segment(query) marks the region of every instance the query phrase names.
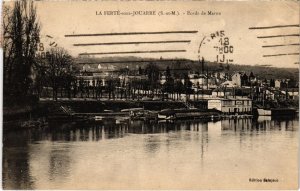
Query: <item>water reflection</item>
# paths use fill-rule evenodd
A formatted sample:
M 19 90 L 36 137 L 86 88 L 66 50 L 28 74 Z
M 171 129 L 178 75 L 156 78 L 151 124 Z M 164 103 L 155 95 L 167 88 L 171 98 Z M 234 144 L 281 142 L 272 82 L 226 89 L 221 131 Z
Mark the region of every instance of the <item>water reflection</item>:
M 3 179 L 3 187 L 5 188 L 22 189 L 26 188 L 27 189 L 33 189 L 32 185 L 33 181 L 32 178 L 29 173 L 29 152 L 28 147 L 20 148 L 21 151 L 16 152 L 13 150 L 3 148 L 3 171 L 2 175 Z
M 111 119 L 93 123 L 50 123 L 48 128 L 37 130 L 31 130 L 11 132 L 4 132 L 3 165 L 3 188 L 8 189 L 71 189 L 80 188 L 105 189 L 122 188 L 126 189 L 153 188 L 151 185 L 162 185 L 157 188 L 174 188 L 170 185 L 176 185 L 176 178 L 180 180 L 180 173 L 193 177 L 201 177 L 204 173 L 213 177 L 218 173 L 223 176 L 226 171 L 234 169 L 243 176 L 247 176 L 246 169 L 239 169 L 237 164 L 245 162 L 247 169 L 253 165 L 261 164 L 260 157 L 266 157 L 262 151 L 266 148 L 283 155 L 273 164 L 280 165 L 296 165 L 286 161 L 284 155 L 288 153 L 296 158 L 297 135 L 299 123 L 298 119 L 272 119 L 268 117 L 260 117 L 256 119 L 230 119 L 212 122 L 192 120 L 168 122 L 162 121 L 125 121 L 118 123 Z M 150 179 L 173 175 L 174 179 L 162 182 L 152 182 L 147 188 Z M 181 180 L 188 184 L 199 181 L 193 178 Z M 74 187 L 78 177 L 82 177 L 79 187 Z M 237 158 L 243 161 L 233 163 Z M 227 160 L 226 166 L 220 166 Z M 247 162 L 252 157 L 252 164 Z M 287 167 L 280 171 L 284 172 Z M 152 169 L 157 168 L 154 172 Z

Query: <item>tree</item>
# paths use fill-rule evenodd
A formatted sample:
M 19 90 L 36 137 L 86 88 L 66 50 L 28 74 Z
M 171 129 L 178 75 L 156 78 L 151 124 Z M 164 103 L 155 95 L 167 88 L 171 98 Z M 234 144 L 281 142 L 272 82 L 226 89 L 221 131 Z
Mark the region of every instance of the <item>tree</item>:
M 150 63 L 146 66 L 145 71 L 147 75 L 149 80 L 154 83 L 155 82 L 159 79 L 159 68 L 154 63 Z
M 143 71 L 140 65 L 138 69 L 138 74 L 141 75 L 143 74 Z
M 192 92 L 193 94 L 192 83 L 190 80 L 190 79 L 188 75 L 185 75 L 184 80 L 184 86 L 185 92 L 187 96 L 188 99 L 190 95 Z
M 181 92 L 182 94 L 184 90 L 184 86 L 182 82 L 180 81 L 182 80 L 176 80 L 174 87 L 175 86 L 174 88 L 177 94 L 177 99 L 181 97 Z
M 241 78 L 241 85 L 244 86 L 248 85 L 249 83 L 249 79 L 246 73 L 245 72 Z
M 4 76 L 4 94 L 9 95 L 17 96 L 24 95 L 28 95 L 29 91 L 28 90 L 32 84 L 32 79 L 31 75 L 32 68 L 36 63 L 36 57 L 35 57 L 37 48 L 40 38 L 39 39 L 40 26 L 37 19 L 36 9 L 32 1 L 15 1 L 13 5 L 4 5 L 3 12 L 2 29 L 3 27 L 3 44 Z
M 148 79 L 150 82 L 150 88 L 152 92 L 153 93 L 154 93 L 154 89 L 158 86 L 157 80 L 158 82 L 159 76 L 159 68 L 154 63 L 150 63 L 146 66 L 145 71 L 146 75 L 147 73 Z
M 174 91 L 174 79 L 172 78 L 169 66 L 167 66 L 165 76 L 166 74 L 166 79 L 165 83 L 164 83 L 162 88 L 163 92 L 167 92 L 172 94 Z
M 47 52 L 45 60 L 41 57 L 39 63 L 41 64 L 37 67 L 42 67 L 46 68 L 46 77 L 49 82 L 49 85 L 52 87 L 53 91 L 53 99 L 57 101 L 57 96 L 59 88 L 67 87 L 65 85 L 65 83 L 70 84 L 73 79 L 72 67 L 71 67 L 73 63 L 73 59 L 68 53 L 66 50 L 60 47 L 54 47 L 56 48 L 52 48 Z M 81 84 L 82 86 L 82 81 Z
M 170 77 L 165 79 L 167 80 L 166 81 L 163 85 L 162 90 L 163 92 L 167 92 L 171 94 L 172 96 L 174 92 L 174 79 Z
M 295 88 L 296 86 L 296 80 L 292 77 L 288 82 L 288 88 Z
M 169 66 L 167 66 L 166 71 L 166 79 L 169 80 L 167 79 L 171 78 L 171 74 Z
M 255 77 L 252 71 L 251 70 L 249 77 L 250 81 L 251 80 L 255 79 Z
M 270 81 L 270 87 L 275 87 L 275 81 L 276 80 L 272 79 Z

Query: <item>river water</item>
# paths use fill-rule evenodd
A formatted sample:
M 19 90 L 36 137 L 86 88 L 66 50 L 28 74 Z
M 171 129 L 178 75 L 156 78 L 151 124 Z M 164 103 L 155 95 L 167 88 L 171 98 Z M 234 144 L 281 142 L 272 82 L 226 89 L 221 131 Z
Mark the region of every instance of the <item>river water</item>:
M 257 188 L 272 189 L 296 189 L 298 178 L 298 118 L 288 119 L 272 119 L 268 117 L 260 117 L 256 119 L 235 119 L 205 122 L 201 121 L 152 122 L 134 121 L 124 121 L 112 119 L 90 124 L 76 123 L 50 123 L 48 128 L 37 130 L 27 130 L 8 132 L 4 132 L 3 144 L 3 189 L 241 189 L 246 188 L 253 189 Z M 251 178 L 261 180 L 265 178 L 274 180 L 276 182 L 250 182 Z

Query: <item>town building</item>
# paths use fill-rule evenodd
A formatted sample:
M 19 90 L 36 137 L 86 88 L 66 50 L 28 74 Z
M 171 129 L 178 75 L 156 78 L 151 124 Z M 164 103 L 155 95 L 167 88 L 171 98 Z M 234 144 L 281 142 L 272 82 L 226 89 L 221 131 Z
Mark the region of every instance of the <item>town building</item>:
M 212 90 L 212 97 L 221 97 L 232 96 L 233 94 L 233 88 L 217 87 L 219 88 L 214 88 L 216 89 Z
M 231 81 L 239 87 L 241 87 L 242 83 L 242 78 L 241 80 L 242 76 L 242 73 L 238 72 L 237 72 L 233 74 L 231 78 L 232 80 Z
M 131 82 L 135 80 L 147 80 L 148 78 L 148 76 L 146 75 L 127 75 L 121 74 L 120 76 L 119 74 L 119 79 L 122 80 L 120 81 L 126 83 L 124 84 Z
M 215 109 L 227 114 L 251 114 L 252 112 L 252 100 L 248 98 L 242 97 L 228 97 L 226 98 L 210 98 L 208 101 L 208 109 Z
M 78 83 L 76 84 L 79 84 L 79 81 L 85 81 L 83 82 L 88 83 L 89 86 L 93 86 L 95 85 L 98 80 L 98 82 L 100 81 L 102 85 L 106 85 L 106 81 L 109 79 L 114 78 L 118 78 L 118 74 L 116 73 L 117 69 L 117 67 L 113 65 L 109 64 L 92 63 L 86 62 L 81 62 L 77 63 L 79 70 L 78 76 L 77 74 L 76 77 Z
M 276 79 L 275 82 L 275 88 L 281 88 L 281 85 L 282 81 L 278 79 Z
M 200 88 L 203 89 L 207 88 L 208 84 L 208 80 L 206 75 L 202 74 L 189 74 L 188 76 L 190 81 L 192 82 L 192 86 L 195 88 L 199 88 L 198 89 Z M 184 83 L 184 79 L 183 78 L 182 83 Z

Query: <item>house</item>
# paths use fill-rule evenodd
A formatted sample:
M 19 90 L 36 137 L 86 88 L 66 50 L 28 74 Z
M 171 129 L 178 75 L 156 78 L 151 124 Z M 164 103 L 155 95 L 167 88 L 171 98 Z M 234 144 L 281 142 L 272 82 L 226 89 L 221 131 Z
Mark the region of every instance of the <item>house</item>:
M 135 80 L 147 80 L 148 78 L 148 76 L 146 75 L 119 75 L 119 78 L 121 82 L 125 82 L 126 83 L 131 82 Z
M 299 98 L 299 92 L 298 88 L 285 88 L 287 89 L 282 89 L 281 92 L 282 96 L 283 94 L 285 98 L 293 100 L 298 100 Z M 286 95 L 287 93 L 287 97 Z
M 117 70 L 116 66 L 109 64 L 105 64 L 89 63 L 79 63 L 80 69 L 81 67 L 80 71 L 82 72 L 91 73 L 111 73 Z
M 281 80 L 277 79 L 275 81 L 275 88 L 280 88 L 281 82 Z
M 211 97 L 219 97 L 232 96 L 233 94 L 233 88 L 228 88 L 222 87 L 224 88 L 219 87 L 217 88 L 216 88 L 213 90 L 211 95 L 213 96 Z
M 208 80 L 206 75 L 202 74 L 189 74 L 189 76 L 188 74 L 189 78 L 193 85 L 193 87 L 204 86 L 206 86 L 208 81 L 206 80 Z
M 102 85 L 105 85 L 105 80 L 107 76 L 103 75 L 91 76 L 83 75 L 79 75 L 77 76 L 76 77 L 77 81 L 77 85 L 79 85 L 80 81 L 82 81 L 88 83 L 89 86 L 94 86 L 97 81 L 101 81 Z
M 250 86 L 248 85 L 253 84 L 257 82 L 257 80 L 253 73 L 251 72 L 249 75 L 249 76 L 244 72 L 237 72 L 233 74 L 231 78 L 233 83 L 235 83 L 238 87 L 245 86 Z
M 231 81 L 226 81 L 220 84 L 221 87 L 231 88 L 238 87 L 238 86 L 235 82 Z
M 92 67 L 88 64 L 84 64 L 82 67 L 82 71 L 89 71 L 91 68 Z
M 243 86 L 242 85 L 242 78 L 243 74 L 241 72 L 237 72 L 233 74 L 231 78 L 232 80 L 231 81 L 239 87 Z
M 299 89 L 297 88 L 288 88 L 287 92 L 288 92 L 289 99 L 295 100 L 299 100 Z
M 252 112 L 252 100 L 248 98 L 236 97 L 232 97 L 228 98 L 210 98 L 208 101 L 208 109 L 216 109 L 224 113 L 229 114 L 251 114 Z

